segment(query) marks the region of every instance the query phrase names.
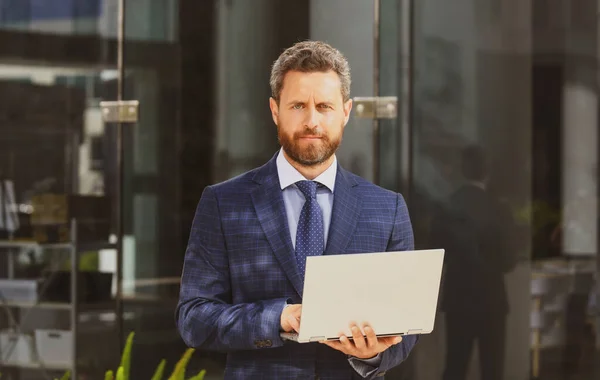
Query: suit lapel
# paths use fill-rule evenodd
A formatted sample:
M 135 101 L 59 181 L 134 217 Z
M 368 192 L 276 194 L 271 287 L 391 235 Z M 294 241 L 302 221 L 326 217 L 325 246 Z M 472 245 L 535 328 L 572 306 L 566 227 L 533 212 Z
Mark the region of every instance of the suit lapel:
M 325 254 L 340 254 L 344 253 L 356 228 L 361 209 L 361 202 L 354 189 L 357 184 L 355 180 L 344 170 L 338 166 L 334 191 L 334 198 L 331 221 L 327 245 Z
M 276 166 L 276 159 L 277 155 L 272 159 L 257 172 L 253 180 L 260 185 L 251 194 L 255 210 L 259 221 L 269 243 L 282 267 L 299 295 L 302 295 L 302 280 L 297 265 L 289 231 L 286 212 Z

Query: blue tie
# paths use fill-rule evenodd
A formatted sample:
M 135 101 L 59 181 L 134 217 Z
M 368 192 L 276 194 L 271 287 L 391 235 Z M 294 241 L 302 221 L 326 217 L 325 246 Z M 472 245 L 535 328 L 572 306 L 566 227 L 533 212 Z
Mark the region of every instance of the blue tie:
M 324 251 L 324 231 L 322 211 L 316 199 L 317 182 L 305 180 L 296 182 L 297 186 L 304 195 L 306 200 L 301 211 L 296 237 L 296 257 L 302 280 L 305 274 L 307 256 L 322 255 Z

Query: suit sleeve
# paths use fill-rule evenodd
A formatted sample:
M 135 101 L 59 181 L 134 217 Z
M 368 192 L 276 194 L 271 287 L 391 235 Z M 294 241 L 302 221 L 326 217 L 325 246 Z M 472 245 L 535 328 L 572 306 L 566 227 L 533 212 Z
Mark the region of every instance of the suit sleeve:
M 396 204 L 396 213 L 394 225 L 391 237 L 386 251 L 401 251 L 414 250 L 414 239 L 413 230 L 407 206 L 405 201 L 402 195 L 398 194 Z M 403 337 L 402 342 L 391 347 L 382 353 L 380 365 L 367 374 L 366 378 L 373 378 L 381 373 L 389 370 L 403 362 L 406 359 L 418 340 L 418 335 L 408 335 Z M 410 309 L 410 304 L 405 306 Z
M 177 328 L 185 343 L 190 347 L 224 352 L 281 346 L 283 342 L 280 337 L 280 317 L 287 300 L 286 298 L 266 300 L 252 303 L 232 304 L 230 277 L 226 244 L 222 229 L 218 201 L 214 191 L 211 187 L 206 187 L 198 205 L 191 230 L 182 272 L 179 301 L 176 311 Z

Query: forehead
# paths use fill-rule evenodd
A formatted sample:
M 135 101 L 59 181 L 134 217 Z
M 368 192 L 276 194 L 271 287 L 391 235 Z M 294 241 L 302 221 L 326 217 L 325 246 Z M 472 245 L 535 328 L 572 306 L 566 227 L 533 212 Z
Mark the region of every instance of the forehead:
M 330 101 L 335 100 L 342 100 L 341 87 L 341 82 L 338 75 L 334 71 L 320 72 L 309 72 L 289 71 L 284 77 L 282 90 L 280 96 L 282 99 L 286 98 L 307 98 L 313 96 L 316 98 L 325 98 Z

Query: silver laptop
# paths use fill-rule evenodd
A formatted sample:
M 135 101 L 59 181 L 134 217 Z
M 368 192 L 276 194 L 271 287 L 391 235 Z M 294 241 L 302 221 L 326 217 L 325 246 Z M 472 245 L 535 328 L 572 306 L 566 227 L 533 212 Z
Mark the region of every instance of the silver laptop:
M 302 343 L 326 340 L 337 340 L 341 332 L 351 338 L 349 326 L 352 321 L 360 325 L 367 321 L 379 337 L 425 334 L 433 332 L 437 306 L 445 250 L 441 249 L 427 250 L 337 255 L 311 256 L 307 258 L 302 310 L 299 333 L 281 333 L 282 338 Z

